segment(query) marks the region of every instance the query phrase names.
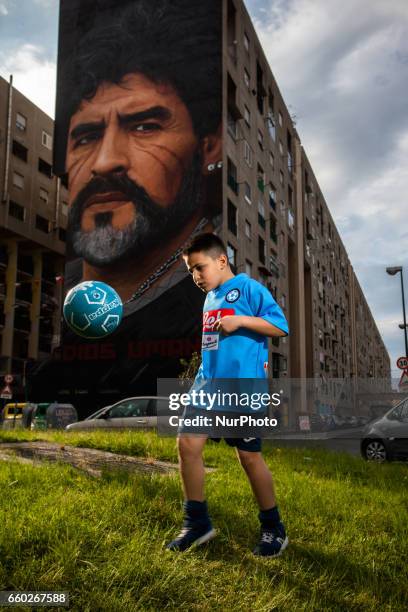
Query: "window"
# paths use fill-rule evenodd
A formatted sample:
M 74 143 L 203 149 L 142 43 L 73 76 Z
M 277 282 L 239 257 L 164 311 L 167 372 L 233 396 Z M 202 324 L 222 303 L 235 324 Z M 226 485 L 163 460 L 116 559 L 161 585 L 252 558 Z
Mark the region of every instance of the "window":
M 280 126 L 282 127 L 283 123 L 283 118 L 281 113 L 279 110 L 278 117 L 278 121 Z
M 42 134 L 42 145 L 49 149 L 50 150 L 52 150 L 52 136 L 45 131 L 43 129 Z
M 236 235 L 237 233 L 237 210 L 233 203 L 229 200 L 228 201 L 227 216 L 228 224 L 228 228 L 232 233 Z
M 276 210 L 276 191 L 273 185 L 271 185 L 269 192 L 269 203 L 272 209 L 275 210 Z
M 237 169 L 234 163 L 228 157 L 227 166 L 227 176 L 228 174 L 227 181 L 229 186 L 237 195 L 238 191 L 237 174 Z
M 244 32 L 243 41 L 244 47 L 247 53 L 249 53 L 250 47 L 250 41 L 248 36 L 246 32 Z
M 266 254 L 265 246 L 265 242 L 259 235 L 258 240 L 258 256 L 261 263 L 265 264 Z
M 280 203 L 280 211 L 282 215 L 283 216 L 284 216 L 286 208 L 283 200 L 281 200 Z
M 294 216 L 293 212 L 290 208 L 288 211 L 288 224 L 290 229 L 293 230 L 294 228 L 295 219 Z
M 276 168 L 275 167 L 275 161 L 274 156 L 271 151 L 269 154 L 269 163 L 272 169 Z
M 246 140 L 244 140 L 244 158 L 246 162 L 249 167 L 252 167 L 252 151 L 250 146 Z
M 293 203 L 293 192 L 292 188 L 288 185 L 288 206 L 291 207 L 292 207 Z
M 277 278 L 279 277 L 279 264 L 278 257 L 275 251 L 271 250 L 270 259 L 270 270 L 273 275 Z
M 63 215 L 67 215 L 68 213 L 68 203 L 64 201 L 62 203 L 62 213 Z
M 49 233 L 49 220 L 37 214 L 36 217 L 36 221 L 35 225 L 36 229 L 37 229 L 45 233 Z
M 287 308 L 286 307 L 286 297 L 283 293 L 280 299 L 280 302 L 283 309 Z
M 279 177 L 280 183 L 283 187 L 284 184 L 284 175 L 282 171 L 279 172 Z
M 258 200 L 258 222 L 260 226 L 264 229 L 265 229 L 265 211 L 264 204 L 262 200 Z
M 279 152 L 282 157 L 284 154 L 283 144 L 282 143 L 280 139 L 279 142 Z
M 66 230 L 63 228 L 59 228 L 58 233 L 59 240 L 63 242 L 66 242 Z
M 248 182 L 245 182 L 244 184 L 245 194 L 244 196 L 246 201 L 249 203 L 247 204 L 251 204 L 251 187 Z
M 27 120 L 25 116 L 18 112 L 16 114 L 16 125 L 17 129 L 22 130 L 20 131 L 25 131 L 26 129 L 27 124 Z
M 245 104 L 244 111 L 244 115 L 245 123 L 246 123 L 248 127 L 250 127 L 250 123 L 251 117 L 250 111 L 246 105 Z
M 257 182 L 259 190 L 263 193 L 264 193 L 265 187 L 265 183 L 266 179 L 264 171 L 261 165 L 258 162 L 257 169 Z
M 49 195 L 48 191 L 43 188 L 40 188 L 39 193 L 39 198 L 46 204 L 48 203 L 48 199 Z
M 246 260 L 245 263 L 245 271 L 247 275 L 251 277 L 252 275 L 252 263 L 248 260 Z
M 23 189 L 24 187 L 24 176 L 16 172 L 13 172 L 13 185 L 18 188 Z
M 9 215 L 14 218 L 19 219 L 17 220 L 24 221 L 25 219 L 25 208 L 19 204 L 11 200 L 10 199 L 9 206 Z
M 68 188 L 68 176 L 69 175 L 65 174 L 60 177 L 61 183 L 67 190 Z
M 277 224 L 275 220 L 271 219 L 270 220 L 270 236 L 273 241 L 277 244 Z
M 275 121 L 272 113 L 270 110 L 268 116 L 267 120 L 267 124 L 268 130 L 271 138 L 275 143 L 276 137 L 276 132 Z
M 245 68 L 244 71 L 244 82 L 248 90 L 250 89 L 250 76 L 247 70 Z
M 12 151 L 13 155 L 25 162 L 27 162 L 28 154 L 28 149 L 20 143 L 14 140 L 13 139 L 12 147 Z
M 227 246 L 227 254 L 229 262 L 231 265 L 236 266 L 236 250 L 232 245 L 228 243 Z
M 258 143 L 261 149 L 262 151 L 264 147 L 264 140 L 262 132 L 258 128 Z
M 236 121 L 230 111 L 228 109 L 227 120 L 227 128 L 228 132 L 233 139 L 234 140 L 236 140 L 237 136 L 237 125 Z
M 49 178 L 53 177 L 52 176 L 52 166 L 46 162 L 46 161 L 41 158 L 39 158 L 38 167 L 38 171 L 40 172 Z
M 245 234 L 248 239 L 251 239 L 251 225 L 246 219 L 245 224 Z

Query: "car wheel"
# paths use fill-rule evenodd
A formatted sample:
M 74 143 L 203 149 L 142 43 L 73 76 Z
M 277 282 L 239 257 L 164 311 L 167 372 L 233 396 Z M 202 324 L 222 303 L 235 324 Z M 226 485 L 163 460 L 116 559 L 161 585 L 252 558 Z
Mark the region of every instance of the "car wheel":
M 380 463 L 388 460 L 388 455 L 387 450 L 384 444 L 381 440 L 370 440 L 365 443 L 364 448 L 364 456 L 367 460 L 371 461 L 375 461 Z

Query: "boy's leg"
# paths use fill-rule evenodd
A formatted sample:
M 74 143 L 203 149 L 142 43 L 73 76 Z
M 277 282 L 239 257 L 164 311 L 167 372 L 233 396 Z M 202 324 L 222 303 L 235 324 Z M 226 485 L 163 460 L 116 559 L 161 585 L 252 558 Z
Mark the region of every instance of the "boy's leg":
M 288 545 L 288 541 L 283 523 L 281 521 L 276 501 L 272 476 L 270 471 L 264 460 L 260 451 L 253 452 L 244 449 L 245 445 L 245 441 L 240 441 L 237 445 L 237 453 L 239 460 L 247 475 L 260 509 L 258 516 L 261 524 L 261 531 L 260 540 L 253 553 L 262 556 L 279 556 Z
M 204 501 L 205 497 L 204 490 L 204 480 L 205 474 L 202 454 L 207 438 L 199 436 L 182 436 L 177 439 L 179 459 L 180 471 L 183 485 L 184 499 L 189 500 Z
M 249 479 L 252 490 L 259 506 L 260 510 L 266 510 L 275 506 L 276 504 L 273 480 L 271 473 L 263 458 L 261 452 L 253 452 L 247 451 L 237 448 L 237 454 L 240 462 Z
M 178 551 L 183 551 L 189 548 L 203 544 L 215 537 L 216 533 L 212 526 L 204 493 L 204 478 L 205 474 L 202 453 L 207 437 L 181 435 L 178 439 L 178 447 L 181 477 L 183 482 L 184 500 L 184 520 L 183 527 L 179 535 L 167 545 L 167 550 Z

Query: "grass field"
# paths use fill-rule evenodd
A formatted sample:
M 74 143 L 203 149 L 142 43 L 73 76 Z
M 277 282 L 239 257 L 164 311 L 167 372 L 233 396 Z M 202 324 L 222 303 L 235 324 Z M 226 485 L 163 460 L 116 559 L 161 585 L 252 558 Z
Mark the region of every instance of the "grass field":
M 264 453 L 276 481 L 279 503 L 289 534 L 290 545 L 281 558 L 272 560 L 255 558 L 250 552 L 258 536 L 257 510 L 247 483 L 231 449 L 222 444 L 210 443 L 205 452 L 205 465 L 218 468 L 207 475 L 207 496 L 218 536 L 209 546 L 180 555 L 165 552 L 163 546 L 178 530 L 182 517 L 180 482 L 178 475 L 130 476 L 123 473 L 105 473 L 101 479 L 95 479 L 62 464 L 44 464 L 41 468 L 12 462 L 0 462 L 0 590 L 64 590 L 70 592 L 71 610 L 90 611 L 182 610 L 267 612 L 272 611 L 353 610 L 400 611 L 408 609 L 408 464 L 368 464 L 358 458 L 317 449 L 286 449 L 272 448 Z M 0 431 L 0 441 L 44 439 L 127 454 L 176 461 L 175 441 L 144 432 L 121 433 L 34 434 Z

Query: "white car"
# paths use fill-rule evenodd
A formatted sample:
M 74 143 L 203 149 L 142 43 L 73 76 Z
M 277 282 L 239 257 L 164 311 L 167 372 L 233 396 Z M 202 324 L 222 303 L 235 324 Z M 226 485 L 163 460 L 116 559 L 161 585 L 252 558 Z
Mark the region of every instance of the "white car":
M 163 415 L 168 406 L 168 398 L 164 397 L 150 396 L 139 396 L 141 397 L 126 398 L 112 405 L 104 407 L 82 421 L 75 422 L 66 427 L 66 431 L 78 431 L 100 429 L 109 430 L 139 428 L 157 428 L 157 414 L 159 409 Z

